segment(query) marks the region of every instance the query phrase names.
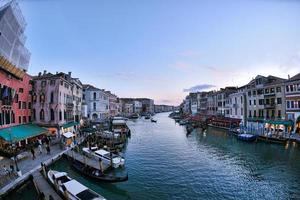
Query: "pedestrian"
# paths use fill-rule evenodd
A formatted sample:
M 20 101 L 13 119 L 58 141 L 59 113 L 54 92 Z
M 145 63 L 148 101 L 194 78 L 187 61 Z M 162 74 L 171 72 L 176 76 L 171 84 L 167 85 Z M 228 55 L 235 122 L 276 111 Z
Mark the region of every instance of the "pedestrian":
M 40 144 L 38 145 L 39 153 L 42 154 L 42 145 Z
M 31 151 L 33 160 L 37 157 L 35 157 L 35 152 L 33 147 L 31 147 Z
M 47 153 L 49 156 L 50 152 L 50 146 L 48 145 L 46 147 Z

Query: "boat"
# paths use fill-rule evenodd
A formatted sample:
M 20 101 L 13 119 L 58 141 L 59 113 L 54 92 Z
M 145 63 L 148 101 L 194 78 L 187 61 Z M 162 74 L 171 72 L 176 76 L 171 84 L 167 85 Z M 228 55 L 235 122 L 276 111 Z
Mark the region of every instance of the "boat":
M 57 191 L 58 192 L 67 199 L 74 200 L 105 200 L 105 198 L 77 181 L 76 180 L 69 177 L 66 172 L 60 172 L 52 170 L 49 170 L 47 174 L 49 180 L 54 187 Z
M 122 119 L 114 119 L 112 122 L 112 131 L 115 133 L 121 134 L 119 135 L 126 134 L 128 136 L 132 135 L 131 134 L 130 130 L 127 125 L 126 122 L 126 120 Z
M 151 122 L 156 123 L 157 123 L 157 120 L 151 119 Z
M 246 141 L 251 142 L 256 140 L 257 136 L 252 134 L 244 133 L 240 134 L 237 136 L 237 139 L 244 141 Z
M 74 161 L 73 161 L 71 166 L 77 171 L 84 175 L 85 176 L 90 178 L 96 180 L 103 182 L 124 182 L 128 180 L 128 174 L 125 175 L 127 176 L 115 176 L 107 174 L 102 173 L 100 170 L 89 166 L 86 166 L 82 163 L 76 160 Z
M 111 158 L 112 160 L 112 167 L 115 168 L 123 167 L 125 164 L 125 159 L 118 155 L 110 152 L 103 149 L 99 149 L 96 147 L 93 147 L 89 148 L 84 148 L 82 149 L 85 155 L 88 155 L 90 158 L 91 156 L 97 158 L 97 161 L 100 157 L 105 163 L 110 164 L 111 162 Z
M 133 119 L 138 119 L 139 118 L 139 114 L 135 113 L 129 116 L 131 117 L 128 118 Z
M 180 120 L 179 123 L 179 125 L 187 125 L 188 124 L 188 120 Z
M 150 115 L 146 115 L 145 118 L 146 119 L 150 119 L 151 118 Z
M 258 138 L 258 140 L 263 141 L 269 143 L 285 144 L 288 140 L 287 138 L 283 138 L 275 137 L 260 135 Z

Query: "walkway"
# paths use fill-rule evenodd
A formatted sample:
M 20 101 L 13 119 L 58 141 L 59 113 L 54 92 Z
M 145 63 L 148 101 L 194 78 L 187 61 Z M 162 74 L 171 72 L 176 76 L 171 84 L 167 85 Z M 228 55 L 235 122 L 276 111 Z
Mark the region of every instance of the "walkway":
M 62 199 L 55 191 L 39 171 L 40 170 L 38 170 L 33 173 L 33 175 L 35 184 L 41 193 L 42 191 L 47 199 L 49 199 L 50 194 L 55 200 L 62 200 Z

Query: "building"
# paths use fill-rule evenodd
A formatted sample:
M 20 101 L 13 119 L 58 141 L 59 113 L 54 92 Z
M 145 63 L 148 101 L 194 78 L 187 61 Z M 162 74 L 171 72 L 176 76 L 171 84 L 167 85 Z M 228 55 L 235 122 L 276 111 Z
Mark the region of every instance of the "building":
M 284 120 L 285 116 L 285 103 L 284 105 L 285 100 L 284 89 L 285 89 L 284 85 L 285 79 L 279 78 L 280 77 L 270 76 L 266 77 L 264 76 L 258 75 L 246 85 L 246 91 L 245 89 L 247 101 L 247 126 L 256 129 L 264 129 L 265 124 L 265 120 L 274 120 L 272 121 L 280 120 L 278 121 Z
M 48 73 L 45 70 L 44 73 L 39 73 L 38 76 L 33 77 L 33 105 L 32 116 L 35 123 L 39 125 L 44 127 L 48 127 L 49 131 L 54 134 L 60 134 L 69 131 L 75 131 L 78 127 L 79 123 L 78 123 L 81 118 L 81 107 L 82 99 L 81 101 L 82 87 L 80 81 L 71 77 L 71 71 L 67 74 L 61 72 L 56 74 Z
M 140 114 L 143 114 L 154 113 L 154 100 L 147 98 L 120 98 L 120 102 L 122 109 L 123 115 L 124 113 L 129 114 L 126 109 L 125 106 L 125 104 L 132 104 L 133 108 L 132 113 L 135 112 L 140 112 Z M 140 107 L 141 104 L 141 109 Z
M 155 109 L 155 113 L 168 112 L 174 111 L 174 106 L 166 105 L 154 105 Z
M 210 115 L 214 116 L 217 115 L 218 104 L 217 103 L 217 92 L 213 91 L 210 91 L 207 95 L 207 114 Z
M 237 88 L 235 87 L 224 87 L 226 88 L 221 88 L 220 91 L 217 92 L 217 115 L 224 116 L 228 116 L 229 114 L 229 106 L 228 108 L 229 100 L 229 95 L 235 92 L 236 92 Z M 227 107 L 226 105 L 227 102 Z
M 209 92 L 200 92 L 197 94 L 198 104 L 198 113 L 200 113 L 202 115 L 207 115 L 208 113 L 208 95 L 211 93 Z
M 247 111 L 246 100 L 245 86 L 241 86 L 243 87 L 239 87 L 236 92 L 229 95 L 229 103 L 227 100 L 228 104 L 225 106 L 229 107 L 229 115 L 226 116 L 228 117 L 237 119 L 241 119 L 241 123 L 244 124 L 245 124 Z
M 133 102 L 133 113 L 140 114 L 142 113 L 143 106 L 142 102 L 135 100 Z
M 190 106 L 190 113 L 193 114 L 193 115 L 198 113 L 198 98 L 197 100 L 198 93 L 191 93 L 189 94 Z
M 16 1 L 0 1 L 0 31 L 1 35 L 0 40 L 0 56 L 5 57 L 10 63 L 23 70 L 27 71 L 30 59 L 30 53 L 26 47 L 25 48 L 26 37 L 24 33 L 26 27 L 26 23 L 21 11 Z
M 291 120 L 294 122 L 293 132 L 300 134 L 300 73 L 286 80 L 285 85 L 285 97 L 286 119 Z
M 85 117 L 86 117 L 93 121 L 97 122 L 101 122 L 107 120 L 109 117 L 109 96 L 105 91 L 105 90 L 97 88 L 91 85 L 86 84 L 88 85 L 83 85 L 83 98 L 84 104 L 83 109 L 87 110 Z
M 118 98 L 114 93 L 113 95 L 110 91 L 106 91 L 107 96 L 108 94 L 109 104 L 109 116 L 112 117 L 117 116 L 119 113 L 119 102 Z

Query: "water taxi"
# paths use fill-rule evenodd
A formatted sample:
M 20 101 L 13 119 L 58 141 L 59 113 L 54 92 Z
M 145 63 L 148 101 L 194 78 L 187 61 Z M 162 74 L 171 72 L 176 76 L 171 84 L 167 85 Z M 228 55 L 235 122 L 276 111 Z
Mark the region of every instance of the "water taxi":
M 61 193 L 66 199 L 75 200 L 105 200 L 105 198 L 97 193 L 88 188 L 74 179 L 70 178 L 67 174 L 66 172 L 60 172 L 52 170 L 49 170 L 47 175 L 49 180 L 54 186 L 60 194 Z

